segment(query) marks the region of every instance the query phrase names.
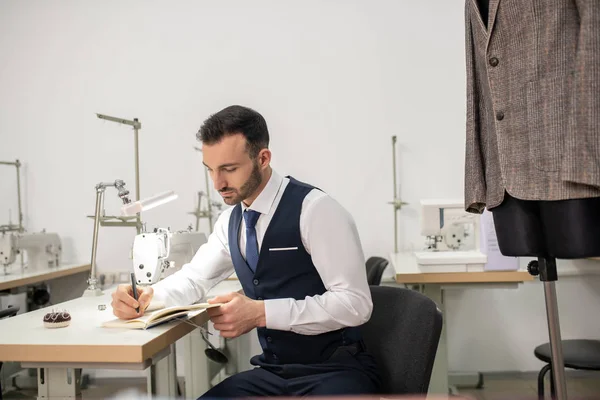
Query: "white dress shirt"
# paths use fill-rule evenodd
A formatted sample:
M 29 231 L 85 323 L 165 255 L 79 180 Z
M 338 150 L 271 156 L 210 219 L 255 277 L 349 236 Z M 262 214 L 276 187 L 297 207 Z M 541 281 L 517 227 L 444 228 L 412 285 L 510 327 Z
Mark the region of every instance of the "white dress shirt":
M 309 296 L 299 301 L 292 298 L 270 299 L 264 300 L 267 328 L 294 332 L 307 335 L 314 335 L 350 326 L 360 325 L 369 320 L 372 309 L 372 301 L 367 281 L 364 256 L 357 229 L 351 215 L 334 199 L 322 191 L 314 189 L 303 200 L 300 221 L 300 226 L 302 242 L 325 286 L 326 292 L 321 295 Z M 216 222 L 213 232 L 191 260 L 178 271 L 154 285 L 154 298 L 165 302 L 166 306 L 194 303 L 203 299 L 211 288 L 234 272 L 228 241 L 229 221 L 233 206 L 223 212 Z M 260 251 L 265 232 L 278 206 L 289 180 L 272 171 L 271 177 L 263 190 L 249 208 L 261 213 L 255 226 Z M 239 239 L 239 248 L 245 258 L 245 222 L 242 218 Z M 242 212 L 247 207 L 242 203 Z

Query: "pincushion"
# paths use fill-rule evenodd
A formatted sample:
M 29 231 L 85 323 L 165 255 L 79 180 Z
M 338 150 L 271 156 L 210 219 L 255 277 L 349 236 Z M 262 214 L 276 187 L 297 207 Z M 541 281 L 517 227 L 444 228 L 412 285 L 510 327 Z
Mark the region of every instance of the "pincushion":
M 70 314 L 66 311 L 54 311 L 45 314 L 43 321 L 46 328 L 59 328 L 68 326 L 71 322 L 71 318 Z

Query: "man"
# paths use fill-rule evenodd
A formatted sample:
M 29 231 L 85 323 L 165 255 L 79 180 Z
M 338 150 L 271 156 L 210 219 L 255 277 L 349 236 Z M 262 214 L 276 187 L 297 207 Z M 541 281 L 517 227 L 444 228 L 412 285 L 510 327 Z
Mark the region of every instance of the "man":
M 278 175 L 270 166 L 269 133 L 264 118 L 252 109 L 232 105 L 213 115 L 205 121 L 197 136 L 203 146 L 204 163 L 225 203 L 233 206 L 221 214 L 207 243 L 202 246 L 189 264 L 184 265 L 181 270 L 150 287 L 143 288 L 139 298 L 140 310 L 145 310 L 153 296 L 169 305 L 194 303 L 204 298 L 208 290 L 235 271 L 243 287 L 245 295 L 233 293 L 208 300 L 224 304 L 207 312 L 222 337 L 235 338 L 256 328 L 263 353 L 252 358 L 251 363 L 258 368 L 234 375 L 209 390 L 203 397 L 221 397 L 372 394 L 378 392 L 379 378 L 374 360 L 364 347 L 357 327 L 370 319 L 372 304 L 360 240 L 352 217 L 332 198 L 320 190 L 291 178 Z M 127 319 L 139 316 L 130 286 L 122 284 L 113 295 L 113 313 L 120 318 Z

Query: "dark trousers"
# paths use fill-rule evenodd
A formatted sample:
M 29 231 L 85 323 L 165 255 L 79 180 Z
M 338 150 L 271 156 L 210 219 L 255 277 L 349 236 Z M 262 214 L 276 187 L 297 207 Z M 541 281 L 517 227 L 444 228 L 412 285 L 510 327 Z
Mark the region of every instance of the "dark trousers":
M 305 365 L 295 364 L 276 365 L 268 364 L 261 364 L 258 357 L 253 358 L 252 363 L 260 366 L 251 370 L 239 373 L 226 379 L 205 393 L 200 399 L 266 396 L 318 396 L 341 395 L 365 395 L 378 393 L 380 384 L 378 371 L 373 357 L 367 352 L 355 345 L 341 347 L 326 361 L 322 363 Z

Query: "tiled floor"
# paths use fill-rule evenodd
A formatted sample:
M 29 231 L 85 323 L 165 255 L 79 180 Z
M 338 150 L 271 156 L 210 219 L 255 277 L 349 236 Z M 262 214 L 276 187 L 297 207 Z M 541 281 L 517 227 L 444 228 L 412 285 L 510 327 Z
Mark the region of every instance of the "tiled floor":
M 460 395 L 470 397 L 474 400 L 537 400 L 537 380 L 530 373 L 525 376 L 503 376 L 493 375 L 484 377 L 484 387 L 480 389 L 460 389 Z M 138 379 L 134 381 L 122 379 L 106 379 L 92 385 L 83 391 L 83 398 L 103 399 L 107 398 L 132 399 L 143 397 L 146 392 L 146 387 L 144 382 Z M 600 400 L 600 373 L 591 373 L 583 376 L 568 377 L 567 386 L 569 400 Z M 36 393 L 32 390 L 25 390 L 18 393 L 12 392 L 4 395 L 4 399 L 35 399 Z M 550 399 L 548 384 L 546 385 L 546 398 Z
M 464 389 L 460 390 L 460 395 L 468 395 L 477 400 L 537 399 L 537 379 L 528 375 L 527 377 L 519 377 L 485 376 L 484 381 L 484 387 L 481 389 Z M 567 381 L 567 395 L 570 400 L 596 400 L 600 399 L 600 373 L 584 375 L 583 376 L 569 377 Z M 550 390 L 549 383 L 546 381 L 545 392 L 546 398 L 550 399 Z

